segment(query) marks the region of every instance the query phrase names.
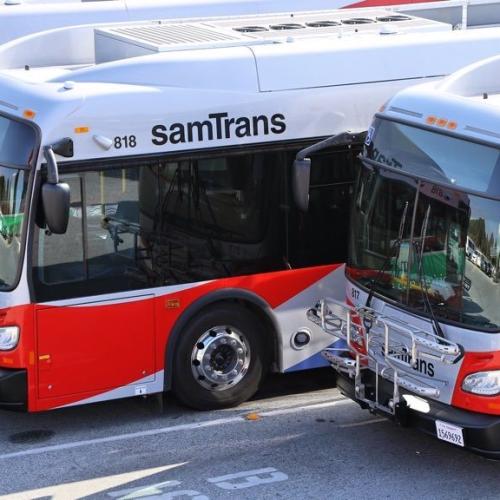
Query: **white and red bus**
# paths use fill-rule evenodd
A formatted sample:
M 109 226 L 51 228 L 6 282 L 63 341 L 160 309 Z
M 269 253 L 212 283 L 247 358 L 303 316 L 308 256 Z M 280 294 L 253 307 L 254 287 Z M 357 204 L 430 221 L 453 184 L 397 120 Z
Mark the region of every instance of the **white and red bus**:
M 426 84 L 401 91 L 377 114 L 368 134 L 354 193 L 347 268 L 347 306 L 327 299 L 309 312 L 309 317 L 317 324 L 324 320 L 327 329 L 345 342 L 323 353 L 339 372 L 338 384 L 345 393 L 365 407 L 436 436 L 440 439 L 494 458 L 500 457 L 500 285 L 498 281 L 498 265 L 500 254 L 500 82 L 500 57 L 496 56 L 465 68 L 438 83 Z
M 355 133 L 364 131 L 379 103 L 416 80 L 436 80 L 463 64 L 494 53 L 500 34 L 496 29 L 453 31 L 449 24 L 390 13 L 382 8 L 297 14 L 291 27 L 288 14 L 180 23 L 175 22 L 66 28 L 33 35 L 0 47 L 0 407 L 36 411 L 173 389 L 181 400 L 194 408 L 214 408 L 237 404 L 254 394 L 267 369 L 283 372 L 314 367 L 323 363 L 319 352 L 332 342 L 331 336 L 305 320 L 307 306 L 327 293 L 342 299 L 354 166 L 361 144 Z M 352 131 L 328 150 L 314 156 L 310 176 L 309 210 L 304 214 L 292 200 L 293 158 L 300 149 L 333 132 Z

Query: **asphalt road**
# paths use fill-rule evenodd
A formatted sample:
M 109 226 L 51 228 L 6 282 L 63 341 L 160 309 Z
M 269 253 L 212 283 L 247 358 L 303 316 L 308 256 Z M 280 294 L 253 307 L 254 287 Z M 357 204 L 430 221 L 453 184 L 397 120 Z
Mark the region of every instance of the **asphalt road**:
M 489 461 L 410 429 L 404 429 L 361 410 L 330 387 L 332 381 L 330 371 L 321 370 L 302 374 L 271 377 L 256 399 L 235 409 L 214 412 L 200 413 L 183 408 L 172 399 L 166 400 L 162 413 L 156 400 L 131 399 L 72 408 L 39 414 L 17 414 L 0 411 L 0 499 L 68 499 L 79 498 L 114 499 L 169 499 L 173 498 L 220 499 L 286 499 L 377 498 L 498 498 L 500 494 L 499 476 L 500 462 Z

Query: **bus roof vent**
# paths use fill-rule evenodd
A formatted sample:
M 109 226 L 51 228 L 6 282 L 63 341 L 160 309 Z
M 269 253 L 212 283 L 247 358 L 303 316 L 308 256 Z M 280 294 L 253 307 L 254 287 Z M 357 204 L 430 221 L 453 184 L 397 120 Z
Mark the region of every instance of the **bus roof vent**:
M 136 25 L 108 28 L 95 29 L 95 39 L 96 63 L 100 63 L 155 53 L 176 50 L 230 46 L 245 44 L 255 39 L 246 33 L 258 31 L 257 26 L 247 27 L 252 29 L 234 31 L 201 23 L 149 23 L 151 24 Z
M 395 14 L 391 14 L 393 15 L 381 16 L 377 17 L 376 20 L 380 22 L 391 22 L 404 21 L 411 20 L 411 18 L 407 16 L 403 15 Z
M 320 28 L 337 26 L 341 25 L 341 21 L 326 20 L 322 20 L 320 21 L 316 21 L 306 22 L 306 26 L 312 28 Z
M 268 31 L 268 28 L 264 26 L 252 25 L 248 25 L 250 26 L 245 26 L 237 27 L 233 28 L 233 30 L 238 32 L 245 33 L 252 33 L 259 32 Z
M 276 24 L 270 25 L 270 29 L 279 31 L 284 30 L 290 30 L 301 29 L 305 27 L 304 25 L 297 23 L 279 23 L 281 24 Z
M 353 17 L 346 19 L 342 19 L 342 23 L 348 25 L 368 24 L 376 22 L 376 20 L 375 19 L 367 18 Z
M 367 8 L 365 9 L 341 9 L 333 11 L 309 12 L 294 14 L 265 14 L 193 21 L 164 21 L 144 22 L 95 28 L 95 63 L 101 63 L 162 52 L 214 48 L 283 43 L 292 34 L 294 40 L 321 37 L 354 35 L 359 36 L 364 35 L 379 36 L 380 34 L 434 31 L 451 31 L 451 24 L 399 14 L 382 8 Z M 391 24 L 391 28 L 381 28 L 384 23 Z

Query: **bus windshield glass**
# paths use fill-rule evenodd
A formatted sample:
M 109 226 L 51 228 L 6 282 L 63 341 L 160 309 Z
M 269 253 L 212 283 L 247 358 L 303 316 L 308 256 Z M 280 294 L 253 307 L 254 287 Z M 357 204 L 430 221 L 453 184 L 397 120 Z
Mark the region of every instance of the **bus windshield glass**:
M 28 125 L 0 116 L 0 290 L 6 290 L 14 287 L 19 271 L 26 203 L 27 185 L 29 174 L 27 168 L 33 157 L 36 143 L 36 135 L 34 129 Z
M 354 199 L 348 274 L 351 279 L 389 300 L 418 312 L 470 328 L 492 331 L 500 330 L 499 240 L 500 222 L 500 202 L 490 199 L 499 196 L 500 176 L 500 149 L 378 118 L 369 134 Z

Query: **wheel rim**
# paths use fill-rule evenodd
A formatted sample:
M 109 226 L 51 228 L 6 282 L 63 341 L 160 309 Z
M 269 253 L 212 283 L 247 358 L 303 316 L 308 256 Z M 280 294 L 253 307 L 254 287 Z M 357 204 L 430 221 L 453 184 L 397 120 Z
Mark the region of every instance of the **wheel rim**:
M 250 346 L 245 336 L 237 329 L 231 326 L 224 325 L 211 328 L 202 334 L 193 347 L 191 358 L 191 365 L 194 378 L 203 387 L 212 391 L 222 391 L 233 387 L 241 381 L 247 372 L 250 364 Z

